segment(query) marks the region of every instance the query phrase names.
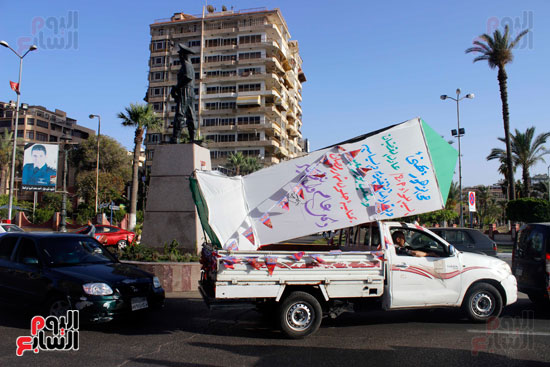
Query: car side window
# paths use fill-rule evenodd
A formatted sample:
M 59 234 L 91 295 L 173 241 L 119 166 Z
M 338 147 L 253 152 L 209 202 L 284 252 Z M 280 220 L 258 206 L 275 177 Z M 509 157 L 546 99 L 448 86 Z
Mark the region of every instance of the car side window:
M 4 237 L 0 242 L 0 259 L 6 260 L 10 260 L 11 256 L 11 255 L 16 244 L 18 239 L 18 237 Z
M 529 247 L 529 254 L 534 257 L 540 257 L 542 256 L 544 241 L 543 233 L 539 231 L 535 230 L 533 230 L 527 241 L 527 243 Z
M 392 230 L 392 235 L 394 231 L 401 231 L 405 236 L 405 246 L 413 250 L 419 250 L 428 253 L 434 253 L 440 256 L 448 256 L 446 246 L 441 243 L 431 236 L 430 236 L 422 231 L 417 230 L 408 228 L 396 228 Z
M 95 233 L 101 233 L 108 232 L 107 229 L 107 227 L 103 227 L 97 226 L 96 227 Z
M 26 264 L 38 264 L 39 262 L 38 253 L 34 241 L 30 239 L 26 238 L 22 238 L 18 246 L 15 261 L 19 263 Z

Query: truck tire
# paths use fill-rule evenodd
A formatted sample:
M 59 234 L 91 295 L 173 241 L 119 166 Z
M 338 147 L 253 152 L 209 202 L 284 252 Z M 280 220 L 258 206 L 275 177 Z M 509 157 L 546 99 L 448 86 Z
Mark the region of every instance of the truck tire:
M 497 289 L 489 283 L 479 283 L 472 286 L 468 291 L 463 302 L 463 308 L 471 321 L 478 322 L 485 322 L 491 317 L 497 317 L 501 314 L 503 307 L 502 297 Z
M 296 339 L 300 339 L 312 334 L 318 330 L 322 320 L 322 310 L 318 300 L 310 294 L 305 292 L 297 291 L 292 293 L 281 303 L 279 310 L 279 315 L 280 327 L 285 334 L 291 338 Z

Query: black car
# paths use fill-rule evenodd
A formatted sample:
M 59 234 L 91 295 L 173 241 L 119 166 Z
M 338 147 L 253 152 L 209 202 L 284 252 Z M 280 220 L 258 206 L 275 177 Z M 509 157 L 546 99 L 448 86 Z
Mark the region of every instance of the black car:
M 95 239 L 86 235 L 47 233 L 5 233 L 0 236 L 0 301 L 6 303 L 40 308 L 43 314 L 60 316 L 65 314 L 68 309 L 78 310 L 82 321 L 99 322 L 106 322 L 125 314 L 144 309 L 159 308 L 164 304 L 165 294 L 158 278 L 133 266 L 121 263 Z
M 512 271 L 516 278 L 518 283 L 518 290 L 528 295 L 532 302 L 548 302 L 550 290 L 549 276 L 550 272 L 550 223 L 534 223 L 524 225 L 518 233 L 517 239 L 515 243 L 512 258 Z
M 487 236 L 476 229 L 457 227 L 438 227 L 436 228 L 428 228 L 433 232 L 454 246 L 457 250 L 465 252 L 483 253 L 492 256 L 497 256 L 497 244 Z

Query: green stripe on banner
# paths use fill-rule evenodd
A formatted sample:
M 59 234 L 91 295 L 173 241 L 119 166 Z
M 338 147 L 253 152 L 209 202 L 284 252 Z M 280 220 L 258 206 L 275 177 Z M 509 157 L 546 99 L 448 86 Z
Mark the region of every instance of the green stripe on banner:
M 423 120 L 421 120 L 425 138 L 432 161 L 443 200 L 443 204 L 446 203 L 449 191 L 454 174 L 458 156 L 457 150 L 448 143 L 434 130 Z

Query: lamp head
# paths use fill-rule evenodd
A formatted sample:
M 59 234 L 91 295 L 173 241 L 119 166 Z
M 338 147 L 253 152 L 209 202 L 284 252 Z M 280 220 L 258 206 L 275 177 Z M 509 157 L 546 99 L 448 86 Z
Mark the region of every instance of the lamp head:
M 7 42 L 3 40 L 1 40 L 0 43 L 0 45 L 4 47 L 9 48 L 9 46 Z
M 456 90 L 456 94 L 459 95 L 461 92 L 460 88 L 457 88 Z
M 29 47 L 29 51 L 32 51 L 37 50 L 37 46 L 36 45 L 32 45 Z
M 441 95 L 440 98 L 442 100 L 446 100 L 447 99 L 447 95 Z
M 466 95 L 466 98 L 470 99 L 474 99 L 475 97 L 476 96 L 472 93 L 470 93 Z
M 92 119 L 96 116 L 94 114 L 90 114 L 89 117 L 91 119 Z

